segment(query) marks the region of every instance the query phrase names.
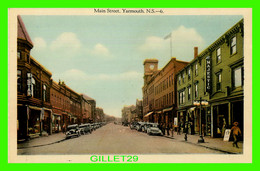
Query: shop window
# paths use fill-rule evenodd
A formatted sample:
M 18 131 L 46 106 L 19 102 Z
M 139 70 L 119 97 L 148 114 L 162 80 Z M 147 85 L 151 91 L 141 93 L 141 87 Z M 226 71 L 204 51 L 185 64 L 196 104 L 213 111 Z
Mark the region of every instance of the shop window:
M 216 74 L 216 91 L 220 91 L 221 90 L 222 76 L 221 72 L 220 72 Z
M 22 74 L 21 70 L 17 70 L 17 91 L 20 92 L 22 91 Z
M 243 86 L 243 80 L 244 80 L 243 76 L 244 78 L 243 73 L 243 68 L 244 67 L 240 66 L 236 68 L 235 67 L 232 71 L 233 79 L 233 88 L 235 88 Z
M 221 48 L 219 47 L 216 51 L 216 59 L 217 59 L 216 63 L 220 63 L 221 61 Z
M 236 37 L 233 37 L 231 40 L 231 44 L 230 49 L 231 55 L 235 54 L 237 49 L 236 45 L 237 47 L 236 41 Z

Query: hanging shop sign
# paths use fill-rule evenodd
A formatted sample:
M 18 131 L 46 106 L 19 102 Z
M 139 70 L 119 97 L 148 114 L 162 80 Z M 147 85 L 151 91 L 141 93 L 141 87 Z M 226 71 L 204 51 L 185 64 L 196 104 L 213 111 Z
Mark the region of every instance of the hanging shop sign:
M 211 70 L 212 72 L 211 63 L 211 59 L 209 55 L 207 58 L 206 56 L 206 92 L 211 92 L 211 78 L 212 80 L 211 75 Z

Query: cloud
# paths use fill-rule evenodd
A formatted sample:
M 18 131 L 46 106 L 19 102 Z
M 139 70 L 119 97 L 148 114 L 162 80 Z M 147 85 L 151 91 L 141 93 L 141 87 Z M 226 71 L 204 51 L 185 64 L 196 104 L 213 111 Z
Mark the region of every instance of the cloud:
M 203 50 L 205 47 L 205 41 L 199 33 L 193 28 L 186 28 L 185 26 L 181 25 L 176 29 L 171 32 L 172 36 L 171 35 L 172 43 L 172 56 L 177 57 L 175 58 L 190 61 L 193 57 L 193 50 L 195 46 L 199 47 L 199 50 Z M 165 39 L 164 41 L 163 37 L 161 37 L 151 36 L 146 38 L 144 44 L 140 45 L 138 49 L 141 55 L 145 58 L 156 58 L 160 60 L 161 57 L 161 59 L 170 56 L 170 39 Z
M 99 43 L 97 44 L 92 48 L 94 49 L 89 49 L 88 48 L 87 53 L 89 53 L 94 56 L 102 59 L 112 59 L 114 57 L 106 46 L 102 44 Z
M 58 36 L 55 40 L 51 42 L 50 47 L 51 50 L 57 52 L 64 54 L 71 54 L 76 53 L 80 50 L 82 46 L 80 41 L 75 33 L 69 32 L 64 32 Z
M 122 73 L 116 74 L 88 74 L 80 70 L 76 69 L 71 69 L 66 71 L 61 75 L 65 79 L 77 81 L 79 80 L 84 81 L 108 81 L 125 80 L 142 80 L 143 73 L 139 73 L 135 71 L 130 71 Z
M 33 39 L 34 47 L 34 49 L 39 50 L 37 51 L 42 50 L 43 50 L 47 47 L 47 43 L 46 42 L 43 38 L 39 37 L 37 37 Z

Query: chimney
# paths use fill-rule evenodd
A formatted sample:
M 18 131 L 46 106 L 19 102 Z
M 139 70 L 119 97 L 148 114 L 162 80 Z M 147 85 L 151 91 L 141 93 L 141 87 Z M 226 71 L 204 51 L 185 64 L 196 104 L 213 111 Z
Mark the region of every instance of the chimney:
M 198 55 L 198 47 L 194 47 L 194 60 Z

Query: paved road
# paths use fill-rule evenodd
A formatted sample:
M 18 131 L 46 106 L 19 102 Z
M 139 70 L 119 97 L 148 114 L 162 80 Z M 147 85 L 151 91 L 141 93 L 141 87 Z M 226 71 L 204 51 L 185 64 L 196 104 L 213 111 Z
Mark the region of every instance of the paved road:
M 74 138 L 59 142 L 47 145 L 44 145 L 37 147 L 18 149 L 18 154 L 23 154 L 28 155 L 33 154 L 177 154 L 204 153 L 220 153 L 222 152 L 209 149 L 192 144 L 187 143 L 163 137 L 164 136 L 150 136 L 144 133 L 135 130 L 131 130 L 129 127 L 125 127 L 121 125 L 115 125 L 111 123 L 98 129 L 91 134 L 83 135 L 77 138 Z M 29 146 L 33 146 L 33 144 L 28 143 Z

